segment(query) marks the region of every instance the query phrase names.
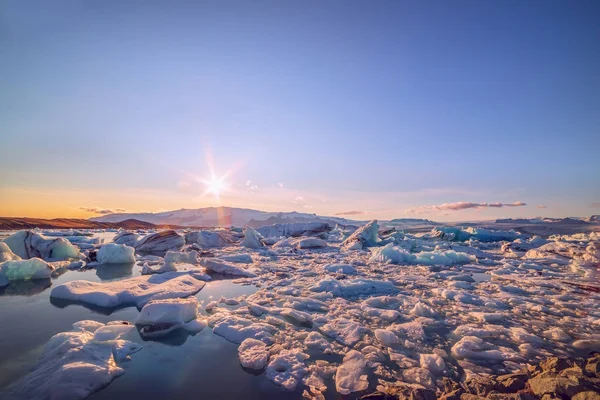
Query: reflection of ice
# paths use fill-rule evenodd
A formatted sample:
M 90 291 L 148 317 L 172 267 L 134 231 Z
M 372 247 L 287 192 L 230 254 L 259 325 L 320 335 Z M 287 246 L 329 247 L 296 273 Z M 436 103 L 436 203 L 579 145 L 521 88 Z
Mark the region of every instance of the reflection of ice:
M 0 296 L 30 296 L 41 293 L 46 289 L 52 286 L 51 279 L 36 279 L 38 280 L 24 281 L 16 281 L 12 282 L 7 286 L 0 289 Z
M 123 264 L 118 264 L 100 265 L 96 267 L 96 275 L 103 281 L 110 281 L 118 279 L 132 276 L 134 263 L 125 263 Z

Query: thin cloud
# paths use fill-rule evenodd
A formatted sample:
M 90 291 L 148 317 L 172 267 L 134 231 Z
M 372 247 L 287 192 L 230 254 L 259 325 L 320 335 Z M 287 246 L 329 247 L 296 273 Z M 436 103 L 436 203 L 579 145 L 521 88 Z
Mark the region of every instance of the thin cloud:
M 347 216 L 362 215 L 366 213 L 364 211 L 354 210 L 350 210 L 348 211 L 336 213 L 333 215 L 338 216 Z
M 549 208 L 545 205 L 537 205 L 536 208 L 540 209 L 544 209 Z
M 126 212 L 127 210 L 121 208 L 111 209 L 96 207 L 78 207 L 79 209 L 84 211 L 93 213 L 103 215 Z
M 511 203 L 501 203 L 497 202 L 493 203 L 482 202 L 484 203 L 466 202 L 444 203 L 445 204 L 438 205 L 415 207 L 405 210 L 406 213 L 414 213 L 418 214 L 427 213 L 438 211 L 459 211 L 469 209 L 494 208 L 511 207 L 517 207 L 526 206 L 526 203 L 519 201 Z
M 312 209 L 313 207 L 313 206 L 305 204 L 304 206 L 303 204 L 303 208 L 308 209 Z

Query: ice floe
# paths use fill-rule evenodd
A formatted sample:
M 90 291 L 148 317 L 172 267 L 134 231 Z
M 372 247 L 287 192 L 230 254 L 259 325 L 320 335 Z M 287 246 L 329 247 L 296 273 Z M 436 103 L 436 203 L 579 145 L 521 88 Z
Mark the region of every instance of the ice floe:
M 47 238 L 40 234 L 29 230 L 21 230 L 4 239 L 4 243 L 10 248 L 13 253 L 23 259 L 36 258 L 40 258 L 47 261 L 54 260 L 66 260 L 72 258 L 79 258 L 80 254 L 79 249 L 73 245 L 67 240 L 61 237 L 55 238 Z
M 101 246 L 97 253 L 96 257 L 97 261 L 101 264 L 114 264 L 135 263 L 136 261 L 135 252 L 134 248 L 123 244 L 109 243 Z

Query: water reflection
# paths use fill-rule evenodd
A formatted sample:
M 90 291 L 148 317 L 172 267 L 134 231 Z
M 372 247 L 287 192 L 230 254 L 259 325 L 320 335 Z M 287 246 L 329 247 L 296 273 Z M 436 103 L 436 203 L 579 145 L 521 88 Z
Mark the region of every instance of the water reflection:
M 23 281 L 13 281 L 7 286 L 1 289 L 0 290 L 0 296 L 32 296 L 41 293 L 52 285 L 51 279 L 42 279 Z
M 134 263 L 126 263 L 124 264 L 110 264 L 100 265 L 96 267 L 96 275 L 103 281 L 107 281 L 130 277 L 132 276 Z

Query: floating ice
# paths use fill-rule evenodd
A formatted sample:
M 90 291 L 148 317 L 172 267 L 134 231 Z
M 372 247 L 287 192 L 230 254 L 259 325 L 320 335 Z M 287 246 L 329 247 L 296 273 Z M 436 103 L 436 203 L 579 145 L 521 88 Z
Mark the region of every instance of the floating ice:
M 96 257 L 98 262 L 102 264 L 116 264 L 135 263 L 136 260 L 135 255 L 135 248 L 120 244 L 110 243 L 101 246 L 97 253 Z
M 265 246 L 262 242 L 262 236 L 251 227 L 247 226 L 244 231 L 244 238 L 241 244 L 241 246 L 248 248 L 257 249 Z
M 398 292 L 398 290 L 391 281 L 370 280 L 366 279 L 346 280 L 324 279 L 309 288 L 312 292 L 329 292 L 335 296 L 344 297 L 350 297 L 364 295 L 385 294 L 389 294 Z
M 437 354 L 420 354 L 420 367 L 429 370 L 432 374 L 437 375 L 441 375 L 445 370 L 446 366 L 444 361 L 442 357 Z
M 352 275 L 357 273 L 356 268 L 355 269 L 352 265 L 346 264 L 329 264 L 324 267 L 325 270 L 332 273 L 342 273 L 348 275 Z
M 0 262 L 16 260 L 20 260 L 21 258 L 12 252 L 8 245 L 4 242 L 0 242 Z
M 163 253 L 170 250 L 179 251 L 185 245 L 185 241 L 184 237 L 175 231 L 171 230 L 166 230 L 159 232 L 150 234 L 140 239 L 136 245 L 136 249 L 138 252 L 151 253 Z
M 137 233 L 124 231 L 119 233 L 118 233 L 113 240 L 114 243 L 118 244 L 127 245 L 125 246 L 135 247 L 140 239 L 140 235 L 136 234 Z
M 247 368 L 257 370 L 262 370 L 267 365 L 269 354 L 268 349 L 265 343 L 261 341 L 252 338 L 248 338 L 243 341 L 238 349 L 238 355 L 240 362 L 244 368 Z
M 194 243 L 204 248 L 219 247 L 229 246 L 232 242 L 232 240 L 224 235 L 222 232 L 215 231 L 201 230 L 203 231 L 190 232 L 185 235 L 185 239 L 186 243 L 190 244 Z
M 390 243 L 385 246 L 374 250 L 370 262 L 380 262 L 398 264 L 404 263 L 426 265 L 441 265 L 448 266 L 469 263 L 477 260 L 474 256 L 464 253 L 458 253 L 452 250 L 444 251 L 423 252 L 412 254 L 401 248 Z
M 480 228 L 468 227 L 464 228 L 456 227 L 435 227 L 431 232 L 432 237 L 450 241 L 458 241 L 462 242 L 471 239 L 475 239 L 482 242 L 512 241 L 523 236 L 515 231 L 509 231 L 491 230 Z
M 329 232 L 331 228 L 328 223 L 320 222 L 311 222 L 307 223 L 284 223 L 265 226 L 255 229 L 264 237 L 286 237 L 315 236 L 325 232 Z
M 136 305 L 139 309 L 151 300 L 173 298 L 182 298 L 195 294 L 203 288 L 206 283 L 195 278 L 193 274 L 183 274 L 175 272 L 168 272 L 163 274 L 142 276 L 119 281 L 99 283 L 79 280 L 65 283 L 54 288 L 51 292 L 50 297 L 60 299 L 85 303 L 101 307 L 115 307 L 129 305 Z
M 342 394 L 345 395 L 355 392 L 365 390 L 368 386 L 368 381 L 366 373 L 366 367 L 367 363 L 363 354 L 355 350 L 350 350 L 344 357 L 343 362 L 337 369 L 335 382 L 337 391 Z
M 79 258 L 80 254 L 79 249 L 63 238 L 56 238 L 50 239 L 32 231 L 26 230 L 21 230 L 4 239 L 4 241 L 13 253 L 23 259 L 40 258 L 47 261 L 52 260 L 66 260 L 70 258 Z
M 322 326 L 320 329 L 324 334 L 334 339 L 340 343 L 347 346 L 354 346 L 369 330 L 357 322 L 343 318 L 338 318 Z
M 279 354 L 272 356 L 266 370 L 266 377 L 272 381 L 288 390 L 292 390 L 295 389 L 300 380 L 309 372 L 304 362 L 309 356 L 301 351 L 300 349 L 292 349 L 288 350 L 282 350 Z
M 359 250 L 365 247 L 376 246 L 380 240 L 378 236 L 379 225 L 378 225 L 376 220 L 374 220 L 359 228 L 346 239 L 342 244 L 342 248 L 349 250 Z
M 131 329 L 132 325 L 117 321 L 105 325 L 94 321 L 81 321 L 73 325 L 73 331 L 59 333 L 53 336 L 45 346 L 42 354 L 37 363 L 25 377 L 7 390 L 9 397 L 33 399 L 84 399 L 92 393 L 105 387 L 114 379 L 126 371 L 118 366 L 118 362 L 127 358 L 131 354 L 141 350 L 142 346 L 136 343 L 117 339 Z
M 39 258 L 30 258 L 32 259 L 8 261 L 0 263 L 0 275 L 4 276 L 10 281 L 46 279 L 50 278 L 54 269 L 51 265 Z
M 500 351 L 495 349 L 480 338 L 475 336 L 465 336 L 452 347 L 452 354 L 458 359 L 483 359 L 493 361 L 500 361 L 505 359 L 504 354 Z
M 227 263 L 219 259 L 215 258 L 202 258 L 199 264 L 206 268 L 207 272 L 215 272 L 224 275 L 234 276 L 249 277 L 255 277 L 256 275 L 254 269 L 246 268 Z
M 273 326 L 263 323 L 256 323 L 244 318 L 231 315 L 216 314 L 209 318 L 209 325 L 213 325 L 213 332 L 218 335 L 234 343 L 241 343 L 246 339 L 251 338 L 264 341 L 271 344 L 273 340 L 272 335 L 276 330 Z

